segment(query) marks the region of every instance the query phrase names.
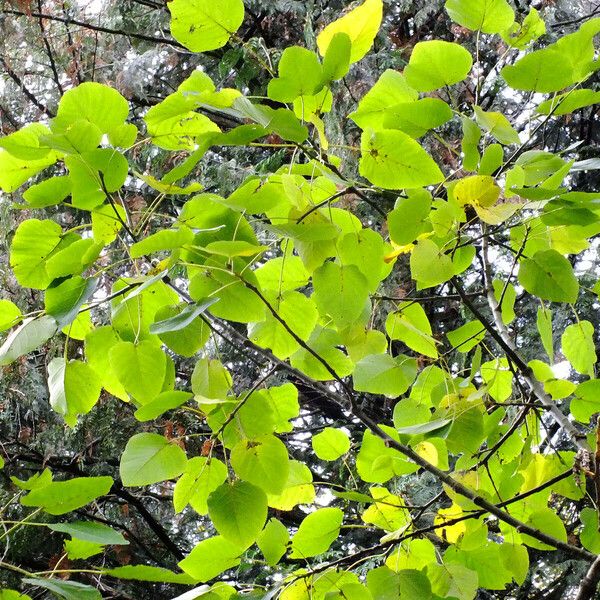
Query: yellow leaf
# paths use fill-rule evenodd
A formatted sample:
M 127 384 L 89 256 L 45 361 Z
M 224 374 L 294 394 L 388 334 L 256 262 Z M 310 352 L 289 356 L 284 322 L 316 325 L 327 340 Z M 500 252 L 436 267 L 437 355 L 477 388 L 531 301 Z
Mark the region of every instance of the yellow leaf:
M 456 201 L 461 205 L 470 204 L 474 206 L 487 207 L 493 206 L 498 199 L 500 194 L 500 188 L 495 184 L 494 179 L 490 176 L 472 176 L 460 180 L 456 184 L 453 191 Z
M 333 37 L 338 33 L 346 33 L 351 41 L 351 51 L 350 62 L 354 63 L 363 58 L 370 49 L 379 30 L 383 16 L 383 0 L 366 0 L 363 4 L 327 26 L 318 37 L 317 42 L 320 53 L 324 56 Z
M 462 536 L 466 533 L 467 527 L 465 522 L 460 522 L 450 526 L 441 528 L 436 530 L 437 535 L 449 542 L 453 544 L 459 541 Z M 456 505 L 452 505 L 451 507 L 439 510 L 437 515 L 434 520 L 434 525 L 441 525 L 447 522 L 463 516 L 462 508 Z

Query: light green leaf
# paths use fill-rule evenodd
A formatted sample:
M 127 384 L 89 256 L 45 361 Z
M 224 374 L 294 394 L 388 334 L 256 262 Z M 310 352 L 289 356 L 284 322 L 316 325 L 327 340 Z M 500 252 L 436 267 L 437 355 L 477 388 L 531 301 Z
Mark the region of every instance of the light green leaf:
M 193 394 L 182 391 L 167 391 L 160 394 L 153 400 L 149 403 L 137 409 L 134 414 L 137 419 L 142 422 L 156 419 L 166 412 L 179 407 L 192 398 Z
M 48 524 L 49 529 L 53 531 L 69 534 L 73 538 L 102 545 L 126 545 L 130 543 L 121 534 L 107 525 L 89 521 L 74 521 L 76 522 Z
M 184 472 L 175 485 L 173 497 L 174 508 L 177 513 L 181 512 L 189 503 L 199 515 L 206 515 L 208 511 L 207 500 L 209 495 L 221 485 L 227 479 L 227 467 L 217 458 L 193 457 L 188 461 Z
M 397 312 L 389 313 L 386 322 L 386 330 L 391 340 L 400 340 L 405 343 L 408 347 L 420 354 L 434 358 L 438 357 L 436 342 L 432 336 L 432 329 L 428 318 L 422 307 L 417 303 L 404 302 L 400 304 Z
M 528 54 L 513 65 L 507 65 L 502 69 L 501 74 L 510 87 L 517 90 L 534 91 L 544 93 L 556 92 L 562 90 L 573 82 L 573 70 L 568 57 L 551 47 Z
M 55 578 L 51 579 L 23 578 L 23 583 L 46 589 L 52 592 L 60 598 L 67 600 L 103 600 L 100 592 L 91 586 L 82 584 L 75 581 L 64 581 Z
M 104 574 L 123 580 L 130 580 L 188 585 L 192 585 L 199 580 L 186 574 L 182 573 L 175 573 L 167 569 L 153 566 L 141 565 L 128 565 L 104 570 Z
M 0 332 L 11 328 L 21 321 L 22 315 L 20 310 L 13 302 L 4 299 L 0 299 Z
M 312 96 L 318 93 L 322 87 L 323 74 L 321 65 L 316 54 L 304 48 L 297 46 L 292 46 L 285 49 L 278 64 L 279 77 L 270 81 L 268 87 L 268 96 L 272 99 L 284 103 L 292 102 L 300 96 Z M 298 73 L 302 73 L 303 77 L 298 77 Z
M 101 383 L 94 370 L 86 363 L 76 360 L 67 361 L 63 358 L 54 358 L 48 365 L 48 383 L 50 394 L 50 403 L 54 410 L 64 416 L 65 422 L 72 427 L 76 424 L 78 415 L 89 413 L 98 401 L 101 390 Z
M 381 24 L 383 16 L 383 0 L 366 0 L 362 4 L 339 19 L 328 25 L 318 36 L 317 43 L 321 55 L 325 56 L 334 36 L 339 33 L 346 33 L 351 41 L 350 63 L 357 62 L 365 56 L 372 46 Z
M 428 239 L 420 239 L 411 254 L 410 265 L 412 277 L 418 282 L 418 289 L 422 289 L 435 286 L 448 280 L 453 276 L 454 272 L 451 257 L 441 252 L 436 243 Z
M 337 539 L 344 516 L 343 511 L 338 508 L 321 508 L 306 516 L 300 525 L 299 529 L 292 539 L 290 558 L 307 558 L 322 554 L 327 551 L 333 542 Z
M 508 365 L 508 360 L 504 357 L 481 364 L 481 374 L 482 378 L 487 385 L 487 390 L 490 396 L 497 402 L 505 402 L 512 394 L 512 387 L 513 375 Z
M 562 336 L 562 350 L 564 355 L 571 364 L 575 370 L 582 374 L 594 377 L 594 366 L 597 360 L 594 339 L 594 325 L 586 320 L 571 325 L 566 328 Z
M 171 442 L 161 435 L 149 433 L 139 433 L 130 438 L 121 457 L 119 470 L 123 485 L 131 487 L 149 485 L 177 477 L 182 474 L 186 466 L 187 461 L 185 453 L 179 446 Z
M 277 518 L 271 518 L 257 539 L 257 544 L 263 554 L 268 565 L 272 566 L 276 565 L 286 552 L 289 539 L 289 534 L 287 529 Z
M 155 322 L 151 324 L 149 330 L 151 334 L 157 334 L 162 342 L 166 344 L 173 352 L 186 357 L 192 357 L 208 342 L 211 333 L 209 325 L 205 322 L 201 316 L 209 306 L 216 302 L 216 299 L 210 299 L 203 302 L 173 306 L 165 306 L 156 311 Z
M 359 103 L 356 111 L 348 116 L 362 129 L 371 128 L 375 130 L 384 129 L 383 125 L 387 109 L 399 104 L 416 101 L 419 93 L 408 85 L 404 76 L 397 71 L 389 69 L 384 72 L 376 83 Z
M 282 493 L 278 495 L 268 495 L 268 506 L 277 510 L 289 511 L 299 504 L 310 504 L 314 501 L 316 494 L 315 488 L 312 484 L 313 478 L 310 470 L 304 463 L 294 460 L 290 460 L 290 469 L 287 482 Z
M 523 20 L 522 24 L 515 23 L 505 31 L 501 33 L 502 39 L 511 46 L 521 50 L 525 48 L 531 43 L 546 33 L 546 25 L 535 8 L 531 7 L 528 14 Z
M 445 101 L 435 98 L 424 98 L 413 102 L 401 103 L 393 106 L 386 111 L 384 119 L 384 128 L 398 129 L 414 138 L 418 138 L 424 135 L 431 129 L 437 128 L 449 121 L 453 116 L 452 111 Z
M 597 511 L 591 508 L 584 508 L 580 514 L 580 519 L 583 525 L 583 528 L 580 534 L 580 540 L 583 547 L 594 554 L 600 553 L 600 529 L 598 523 L 598 515 Z
M 575 397 L 570 404 L 570 410 L 575 419 L 583 423 L 588 423 L 592 415 L 600 412 L 600 380 L 592 379 L 578 385 L 575 391 Z
M 353 376 L 354 382 L 354 389 L 358 391 L 384 395 L 391 398 L 398 397 L 408 389 L 415 379 L 417 368 L 415 359 L 400 355 L 392 358 L 389 354 L 377 354 L 367 356 L 357 363 Z
M 244 17 L 244 5 L 242 0 L 224 0 L 217 2 L 210 0 L 174 0 L 168 4 L 171 15 L 171 32 L 174 38 L 193 52 L 203 52 L 220 48 L 225 45 L 242 24 Z
M 315 453 L 320 460 L 334 461 L 347 453 L 350 449 L 350 440 L 347 433 L 340 429 L 335 429 L 330 427 L 326 427 L 319 433 L 312 437 L 312 446 Z
M 63 481 L 55 481 L 41 487 L 33 489 L 29 494 L 21 499 L 21 503 L 25 506 L 34 507 L 40 507 L 46 512 L 53 515 L 62 515 L 82 507 L 88 504 L 99 497 L 107 494 L 113 484 L 113 479 L 109 477 L 81 477 Z
M 520 143 L 520 139 L 518 133 L 512 126 L 506 117 L 501 112 L 487 112 L 483 110 L 478 106 L 474 106 L 474 110 L 477 122 L 483 129 L 487 131 L 499 142 L 507 145 Z
M 541 103 L 536 109 L 538 113 L 547 115 L 551 114 L 557 116 L 569 114 L 581 108 L 594 105 L 600 102 L 600 93 L 591 89 L 574 89 L 566 93 L 558 95 L 551 99 Z
M 29 219 L 20 224 L 11 243 L 10 263 L 16 278 L 22 286 L 37 289 L 46 289 L 52 280 L 46 271 L 46 262 L 50 255 L 57 250 L 62 238 L 62 228 L 55 222 L 48 220 L 41 221 L 36 219 Z
M 355 265 L 339 265 L 333 262 L 326 262 L 313 273 L 314 298 L 317 308 L 322 317 L 330 316 L 338 328 L 343 328 L 353 324 L 360 316 L 364 309 L 369 297 L 368 286 L 366 278 Z
M 45 302 L 46 312 L 56 320 L 60 328 L 64 327 L 74 321 L 83 305 L 87 302 L 94 293 L 98 285 L 99 279 L 95 278 L 84 279 L 79 276 L 75 276 L 64 281 L 58 285 L 52 285 L 46 290 L 45 297 Z
M 178 566 L 189 575 L 198 581 L 205 582 L 209 581 L 227 570 L 239 565 L 240 561 L 240 556 L 245 550 L 221 536 L 217 536 L 204 540 L 195 546 L 191 553 L 184 559 L 178 563 Z
M 415 45 L 408 64 L 404 70 L 404 74 L 409 85 L 420 92 L 428 92 L 463 81 L 469 73 L 473 64 L 473 60 L 469 52 L 459 44 L 437 40 L 420 42 Z
M 416 188 L 438 183 L 444 179 L 442 172 L 428 153 L 414 140 L 408 135 L 400 131 L 392 130 L 376 131 L 368 130 L 363 133 L 361 140 L 361 149 L 360 174 L 376 186 L 391 189 Z
M 289 475 L 289 460 L 287 448 L 283 442 L 274 436 L 269 435 L 249 440 L 242 440 L 232 449 L 230 457 L 231 465 L 238 477 L 259 487 L 269 494 L 279 494 L 283 491 Z
M 109 354 L 110 367 L 126 391 L 140 404 L 146 404 L 153 400 L 162 390 L 167 370 L 167 361 L 166 356 L 159 346 L 153 342 L 144 339 L 136 345 L 130 342 L 120 342 L 111 348 Z
M 451 19 L 460 25 L 474 31 L 479 31 L 490 34 L 499 33 L 509 28 L 514 23 L 514 12 L 512 8 L 506 0 L 447 0 L 445 7 Z
M 132 245 L 130 249 L 130 254 L 132 258 L 139 258 L 145 255 L 149 255 L 159 251 L 174 250 L 188 244 L 192 243 L 194 239 L 194 235 L 191 229 L 184 227 L 177 229 L 164 229 L 157 232 Z
M 224 400 L 232 388 L 233 382 L 229 371 L 217 360 L 202 358 L 196 363 L 191 380 L 192 390 L 196 396 L 196 400 L 200 402 L 207 400 Z
M 532 258 L 524 260 L 521 264 L 518 276 L 519 281 L 526 291 L 542 299 L 557 302 L 575 303 L 579 292 L 579 284 L 574 274 L 573 269 L 569 261 L 555 250 L 537 251 Z
M 550 364 L 554 362 L 553 332 L 552 327 L 552 312 L 547 308 L 542 306 L 537 312 L 536 325 L 542 341 L 543 346 L 550 360 Z
M 511 283 L 505 284 L 505 282 L 497 279 L 493 281 L 494 296 L 501 307 L 502 319 L 505 325 L 509 325 L 516 317 L 514 306 L 516 299 L 516 292 L 515 288 Z
M 0 366 L 7 365 L 19 358 L 36 349 L 47 341 L 56 333 L 58 326 L 54 318 L 46 315 L 39 318 L 31 318 L 24 320 L 19 327 L 9 334 L 0 348 Z
M 244 549 L 248 547 L 255 541 L 262 530 L 267 517 L 267 495 L 258 487 L 242 480 L 232 483 L 225 483 L 212 492 L 208 498 L 207 504 L 210 518 L 218 532 L 233 544 Z
M 478 321 L 473 321 L 466 323 L 457 329 L 448 333 L 447 336 L 452 346 L 462 353 L 467 353 L 481 342 L 484 338 L 486 334 L 486 331 L 482 324 Z

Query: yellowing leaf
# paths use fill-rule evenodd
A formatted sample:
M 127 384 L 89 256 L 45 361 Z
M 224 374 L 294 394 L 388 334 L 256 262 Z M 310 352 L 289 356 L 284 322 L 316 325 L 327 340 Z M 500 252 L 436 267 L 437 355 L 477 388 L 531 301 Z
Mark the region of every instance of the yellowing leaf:
M 327 26 L 318 36 L 317 43 L 320 53 L 324 57 L 334 36 L 339 33 L 346 33 L 351 41 L 350 63 L 354 63 L 362 59 L 372 46 L 381 24 L 383 15 L 383 0 L 366 0 L 363 4 Z

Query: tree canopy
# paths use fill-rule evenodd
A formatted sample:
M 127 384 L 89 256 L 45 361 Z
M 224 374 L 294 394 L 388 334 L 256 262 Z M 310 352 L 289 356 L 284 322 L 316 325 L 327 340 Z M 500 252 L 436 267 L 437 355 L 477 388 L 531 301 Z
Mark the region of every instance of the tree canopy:
M 597 113 L 600 17 L 589 3 L 511 2 L 506 0 L 384 1 L 135 0 L 87 3 L 4 1 L 0 157 L 0 206 L 5 244 L 0 250 L 0 600 L 129 598 L 330 600 L 595 598 L 600 577 L 600 381 L 596 376 L 600 296 Z

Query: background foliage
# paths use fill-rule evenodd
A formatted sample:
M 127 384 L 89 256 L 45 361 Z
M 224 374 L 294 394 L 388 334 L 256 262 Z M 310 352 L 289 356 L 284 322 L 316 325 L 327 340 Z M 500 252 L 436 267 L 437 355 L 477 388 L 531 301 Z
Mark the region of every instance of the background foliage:
M 385 2 L 379 23 L 379 2 L 370 0 L 338 25 L 352 40 L 339 35 L 329 55 L 323 29 L 358 5 L 344 2 L 251 1 L 221 2 L 209 19 L 201 2 L 139 0 L 83 3 L 3 1 L 0 200 L 2 368 L 1 585 L 0 597 L 171 598 L 196 588 L 190 597 L 325 598 L 592 598 L 598 578 L 597 379 L 597 166 L 595 5 L 587 2 Z M 171 14 L 182 20 L 194 4 L 193 27 L 171 28 Z M 213 23 L 226 18 L 228 33 Z

